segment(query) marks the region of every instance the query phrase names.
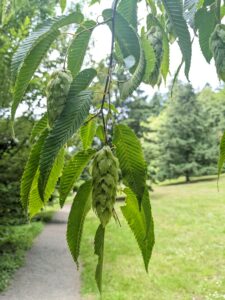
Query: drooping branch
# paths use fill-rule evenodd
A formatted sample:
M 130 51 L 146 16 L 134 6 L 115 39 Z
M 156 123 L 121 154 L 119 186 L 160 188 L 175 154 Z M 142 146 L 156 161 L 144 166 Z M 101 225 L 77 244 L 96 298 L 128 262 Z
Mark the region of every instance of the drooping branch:
M 119 1 L 120 0 L 114 0 L 112 7 L 113 12 L 112 15 L 112 27 L 111 32 L 112 30 L 111 48 L 109 61 L 108 72 L 106 80 L 104 92 L 102 100 L 101 108 L 101 112 L 102 116 L 103 124 L 105 135 L 105 140 L 106 144 L 108 143 L 107 132 L 107 127 L 104 115 L 104 105 L 106 101 L 106 96 L 109 95 L 110 91 L 110 87 L 112 78 L 113 60 L 113 56 L 115 40 L 115 20 L 117 5 Z

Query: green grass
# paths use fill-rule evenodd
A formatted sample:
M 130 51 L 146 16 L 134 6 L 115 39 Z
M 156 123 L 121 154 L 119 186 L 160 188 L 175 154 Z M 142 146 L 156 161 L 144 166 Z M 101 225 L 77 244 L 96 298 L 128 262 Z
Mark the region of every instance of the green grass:
M 155 223 L 156 243 L 150 263 L 149 274 L 145 273 L 140 251 L 130 230 L 122 218 L 119 207 L 117 209 L 122 225 L 121 229 L 112 221 L 107 229 L 106 238 L 102 300 L 220 300 L 225 299 L 225 177 L 222 176 L 220 182 L 220 192 L 218 192 L 215 177 L 205 178 L 206 180 L 185 184 L 163 185 L 155 187 L 155 191 L 151 193 L 152 205 Z M 93 300 L 99 298 L 94 279 L 96 261 L 93 257 L 93 238 L 97 225 L 96 217 L 91 213 L 85 226 L 81 252 L 83 265 L 82 270 L 82 293 L 85 299 Z
M 8 285 L 10 280 L 15 272 L 19 267 L 23 265 L 25 253 L 31 246 L 34 238 L 40 233 L 43 228 L 43 224 L 40 222 L 34 222 L 28 225 L 12 226 L 0 226 L 0 292 L 4 290 Z

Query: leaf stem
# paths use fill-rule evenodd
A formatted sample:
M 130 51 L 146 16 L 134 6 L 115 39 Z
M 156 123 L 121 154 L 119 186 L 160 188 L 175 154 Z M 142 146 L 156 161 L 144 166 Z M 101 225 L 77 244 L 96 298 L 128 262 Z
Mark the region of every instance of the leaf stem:
M 112 30 L 111 28 L 112 33 L 111 46 L 110 57 L 109 61 L 108 72 L 106 80 L 105 87 L 102 100 L 101 109 L 102 118 L 104 131 L 105 135 L 105 143 L 108 144 L 107 130 L 107 126 L 106 121 L 104 115 L 104 105 L 106 101 L 106 96 L 110 93 L 110 89 L 112 77 L 113 61 L 113 55 L 115 39 L 115 20 L 117 4 L 118 4 L 119 0 L 114 0 L 112 7 L 113 12 L 112 15 Z

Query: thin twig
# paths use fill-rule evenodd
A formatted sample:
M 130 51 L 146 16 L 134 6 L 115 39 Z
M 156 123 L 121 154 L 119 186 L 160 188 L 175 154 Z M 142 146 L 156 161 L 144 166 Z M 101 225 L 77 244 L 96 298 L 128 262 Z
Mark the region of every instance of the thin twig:
M 107 131 L 107 127 L 104 115 L 104 110 L 103 112 L 105 101 L 106 103 L 106 95 L 108 95 L 110 91 L 111 80 L 112 78 L 113 59 L 113 55 L 115 38 L 115 21 L 116 11 L 117 5 L 119 0 L 114 0 L 112 8 L 113 12 L 112 17 L 112 26 L 111 30 L 112 32 L 111 47 L 109 63 L 108 72 L 106 80 L 104 92 L 102 100 L 101 109 L 103 125 L 105 136 L 105 143 L 108 144 Z
M 89 119 L 83 124 L 86 125 L 95 118 L 99 116 L 101 114 L 101 110 L 100 110 Z

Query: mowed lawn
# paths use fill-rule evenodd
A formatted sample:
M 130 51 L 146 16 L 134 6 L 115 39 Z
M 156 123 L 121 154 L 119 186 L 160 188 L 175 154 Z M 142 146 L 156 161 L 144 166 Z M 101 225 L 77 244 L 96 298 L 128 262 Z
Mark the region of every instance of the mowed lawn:
M 155 191 L 151 193 L 152 205 L 155 223 L 156 243 L 150 263 L 149 274 L 146 274 L 140 252 L 133 236 L 122 216 L 118 204 L 117 211 L 122 225 L 121 229 L 113 220 L 107 228 L 106 237 L 102 300 L 203 300 L 225 299 L 225 177 L 222 176 L 220 182 L 220 189 L 218 193 L 216 180 L 212 178 L 203 178 L 206 180 L 185 184 L 166 185 L 155 187 Z M 91 300 L 100 299 L 97 290 L 94 280 L 96 261 L 93 257 L 93 238 L 97 225 L 96 217 L 92 214 L 88 218 L 84 230 L 84 236 L 82 244 L 82 293 L 85 299 Z

